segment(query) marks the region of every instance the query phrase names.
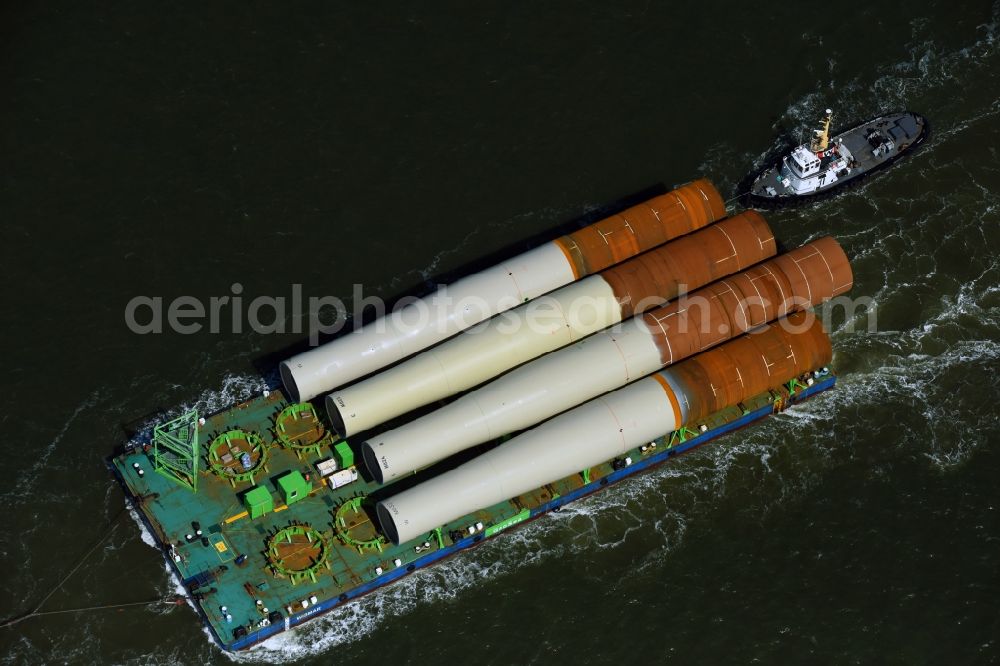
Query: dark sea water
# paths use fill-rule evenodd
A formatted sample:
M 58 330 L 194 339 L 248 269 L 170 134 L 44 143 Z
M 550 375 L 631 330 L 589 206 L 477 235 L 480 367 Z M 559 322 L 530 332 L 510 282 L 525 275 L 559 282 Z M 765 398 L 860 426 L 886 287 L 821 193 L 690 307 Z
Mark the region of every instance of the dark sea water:
M 239 656 L 222 654 L 189 608 L 113 610 L 35 618 L 0 632 L 4 664 L 451 663 L 854 663 L 988 663 L 1000 660 L 1000 123 L 1000 6 L 989 2 L 745 3 L 639 3 L 439 5 L 427 10 L 327 3 L 240 3 L 5 6 L 0 12 L 0 259 L 4 288 L 0 337 L 4 401 L 0 437 L 5 482 L 0 497 L 0 617 L 32 607 L 65 575 L 125 504 L 103 460 L 127 436 L 125 425 L 184 405 L 216 410 L 275 381 L 259 374 L 305 333 L 246 333 L 135 335 L 124 325 L 124 305 L 135 296 L 227 295 L 237 281 L 247 297 L 288 295 L 294 282 L 308 295 L 350 295 L 354 282 L 385 298 L 428 289 L 434 280 L 649 186 L 709 177 L 727 196 L 784 136 L 798 137 L 830 105 L 843 125 L 902 107 L 926 114 L 935 132 L 926 148 L 862 187 L 820 204 L 766 216 L 786 246 L 833 233 L 854 261 L 855 295 L 874 299 L 878 331 L 866 332 L 862 317 L 836 323 L 832 335 L 840 385 L 819 398 L 441 564 Z M 147 599 L 175 592 L 162 559 L 127 518 L 44 608 L 57 609 Z

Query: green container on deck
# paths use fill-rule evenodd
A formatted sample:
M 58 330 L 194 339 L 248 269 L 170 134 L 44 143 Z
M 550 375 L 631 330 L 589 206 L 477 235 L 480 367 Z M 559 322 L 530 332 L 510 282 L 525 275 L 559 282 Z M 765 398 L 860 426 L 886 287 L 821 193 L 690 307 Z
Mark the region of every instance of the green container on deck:
M 248 513 L 251 519 L 259 518 L 274 509 L 273 497 L 267 488 L 259 486 L 247 492 L 244 496 L 244 502 Z
M 283 495 L 286 505 L 290 505 L 307 497 L 312 488 L 311 483 L 306 481 L 300 471 L 292 471 L 277 479 L 277 484 Z
M 339 469 L 344 469 L 353 465 L 354 463 L 354 455 L 346 441 L 340 441 L 333 446 L 333 456 L 337 463 Z

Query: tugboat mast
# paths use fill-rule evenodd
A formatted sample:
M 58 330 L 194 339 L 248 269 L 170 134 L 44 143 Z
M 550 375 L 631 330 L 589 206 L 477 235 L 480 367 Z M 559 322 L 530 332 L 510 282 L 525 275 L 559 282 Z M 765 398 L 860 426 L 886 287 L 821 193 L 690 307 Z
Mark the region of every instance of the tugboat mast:
M 810 145 L 810 150 L 814 153 L 820 153 L 826 150 L 829 144 L 829 130 L 832 117 L 832 109 L 826 109 L 826 115 L 821 121 L 820 128 L 814 130 L 814 136 Z

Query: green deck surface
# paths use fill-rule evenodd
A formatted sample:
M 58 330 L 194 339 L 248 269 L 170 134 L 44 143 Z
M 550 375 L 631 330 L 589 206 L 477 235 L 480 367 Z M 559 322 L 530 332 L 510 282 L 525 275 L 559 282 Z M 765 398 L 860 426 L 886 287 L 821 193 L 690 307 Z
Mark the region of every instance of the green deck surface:
M 185 580 L 208 573 L 213 579 L 201 586 L 204 596 L 199 602 L 218 637 L 225 643 L 233 640 L 233 630 L 241 625 L 253 630 L 267 617 L 264 608 L 286 615 L 303 611 L 302 600 L 334 598 L 377 577 L 376 567 L 386 571 L 405 566 L 422 555 L 453 543 L 448 533 L 456 529 L 466 535 L 469 526 L 482 521 L 487 537 L 516 522 L 529 510 L 576 489 L 613 471 L 610 462 L 444 525 L 439 539 L 434 532 L 419 540 L 395 546 L 379 537 L 371 504 L 361 501 L 358 509 L 348 505 L 341 513 L 348 536 L 338 535 L 334 511 L 344 503 L 384 488 L 360 475 L 358 480 L 334 490 L 321 482 L 315 464 L 334 457 L 333 440 L 327 436 L 318 454 L 281 446 L 274 432 L 274 419 L 289 405 L 281 391 L 273 391 L 208 417 L 200 430 L 201 442 L 210 442 L 219 434 L 235 428 L 258 433 L 269 450 L 268 470 L 255 477 L 256 486 L 246 482 L 235 485 L 211 471 L 203 448 L 197 493 L 153 471 L 151 455 L 138 448 L 112 460 L 162 544 L 176 544 L 177 567 Z M 310 526 L 320 533 L 329 547 L 328 567 L 319 567 L 315 582 L 307 578 L 294 585 L 288 577 L 275 575 L 267 558 L 268 539 L 274 533 L 293 524 Z M 313 489 L 307 496 L 286 507 L 278 480 L 291 472 L 308 475 Z M 720 411 L 704 421 L 710 429 L 740 417 L 744 412 L 766 406 L 774 396 L 765 393 L 740 406 Z M 249 490 L 259 495 L 265 490 L 273 497 L 274 510 L 251 520 L 243 497 Z M 635 461 L 672 445 L 669 436 L 644 453 L 634 449 L 630 454 Z M 197 538 L 189 542 L 185 536 L 194 533 L 192 522 L 198 522 L 208 545 Z M 137 462 L 146 472 L 141 477 L 132 464 Z M 247 556 L 241 567 L 234 562 L 239 555 Z M 226 607 L 233 620 L 228 622 L 221 608 Z M 296 546 L 291 544 L 288 552 L 295 554 Z

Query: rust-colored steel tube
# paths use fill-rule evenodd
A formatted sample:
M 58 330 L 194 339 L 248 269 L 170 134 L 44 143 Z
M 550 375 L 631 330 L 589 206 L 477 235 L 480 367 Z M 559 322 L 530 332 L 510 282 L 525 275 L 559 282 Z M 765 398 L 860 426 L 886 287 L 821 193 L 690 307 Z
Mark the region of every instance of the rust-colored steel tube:
M 848 259 L 835 239 L 824 237 L 738 274 L 718 281 L 684 299 L 643 314 L 639 317 L 652 337 L 659 352 L 662 364 L 666 365 L 704 350 L 734 336 L 794 311 L 805 308 L 846 292 L 852 286 L 853 278 Z
M 685 426 L 694 425 L 709 414 L 752 397 L 829 363 L 832 355 L 830 342 L 819 320 L 810 312 L 799 312 L 582 405 L 560 415 L 443 474 L 388 498 L 376 505 L 381 528 L 396 544 L 410 540 L 459 518 L 626 454 L 629 450 Z
M 620 321 L 649 309 L 650 302 L 657 300 L 666 301 L 773 256 L 777 252 L 773 234 L 763 217 L 755 211 L 749 210 L 659 247 L 601 272 L 600 277 L 610 288 L 620 306 Z M 646 304 L 639 310 L 635 310 L 638 304 Z
M 685 291 L 698 288 L 773 256 L 776 248 L 772 232 L 763 218 L 754 211 L 748 211 L 664 244 L 595 275 L 589 276 L 490 320 L 378 374 L 327 395 L 326 407 L 335 430 L 342 436 L 351 436 L 420 407 L 481 384 L 508 370 L 673 299 Z
M 471 392 L 440 409 L 393 430 L 383 432 L 362 444 L 363 457 L 376 479 L 382 482 L 404 475 L 473 446 L 528 427 L 586 401 L 794 311 L 810 307 L 847 291 L 853 283 L 848 259 L 836 241 L 828 237 L 817 240 L 632 319 L 620 327 L 614 327 L 524 365 Z
M 832 352 L 829 338 L 815 314 L 809 311 L 800 311 L 695 356 L 652 375 L 642 382 L 657 381 L 675 413 L 675 422 L 689 425 L 725 407 L 736 404 L 749 397 L 763 392 L 810 370 L 830 364 Z
M 725 216 L 725 206 L 719 194 L 708 180 L 701 179 L 633 207 L 554 241 L 570 260 L 577 278 L 597 272 L 651 248 L 700 228 Z
M 286 394 L 294 401 L 309 400 L 419 352 L 497 314 L 633 256 L 678 236 L 700 228 L 725 215 L 722 198 L 708 180 L 698 180 L 551 242 L 540 246 L 486 270 L 467 276 L 439 291 L 337 339 L 283 361 L 279 367 Z

